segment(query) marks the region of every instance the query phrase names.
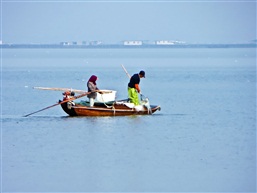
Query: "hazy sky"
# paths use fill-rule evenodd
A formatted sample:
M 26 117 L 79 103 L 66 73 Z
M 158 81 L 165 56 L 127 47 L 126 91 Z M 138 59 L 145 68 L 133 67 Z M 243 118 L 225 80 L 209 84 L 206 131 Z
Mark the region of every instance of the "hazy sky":
M 172 1 L 92 1 L 28 0 L 26 1 L 20 0 L 1 0 L 1 6 L 2 10 L 1 15 L 2 29 L 1 38 L 3 42 L 10 43 L 58 43 L 62 41 L 100 40 L 106 42 L 117 42 L 125 40 L 179 40 L 191 43 L 234 43 L 247 42 L 256 39 L 256 0 L 244 0 L 240 1 L 236 0 L 220 0 L 184 1 L 182 0 Z

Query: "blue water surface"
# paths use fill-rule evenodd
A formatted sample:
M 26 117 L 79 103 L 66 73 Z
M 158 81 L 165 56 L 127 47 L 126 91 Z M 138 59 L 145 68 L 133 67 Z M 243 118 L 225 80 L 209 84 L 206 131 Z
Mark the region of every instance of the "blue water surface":
M 2 115 L 1 124 L 2 192 L 208 192 L 256 192 L 256 49 L 188 49 L 3 49 L 1 79 Z M 86 89 L 86 81 L 93 73 L 99 77 L 97 83 L 99 88 L 117 90 L 117 99 L 126 99 L 128 78 L 121 66 L 122 63 L 131 75 L 145 69 L 146 77 L 140 83 L 142 93 L 149 98 L 151 104 L 161 105 L 161 110 L 152 115 L 146 116 L 106 117 L 68 117 L 59 106 L 25 117 L 24 115 L 54 104 L 62 97 L 62 91 L 47 91 L 32 89 L 36 86 Z

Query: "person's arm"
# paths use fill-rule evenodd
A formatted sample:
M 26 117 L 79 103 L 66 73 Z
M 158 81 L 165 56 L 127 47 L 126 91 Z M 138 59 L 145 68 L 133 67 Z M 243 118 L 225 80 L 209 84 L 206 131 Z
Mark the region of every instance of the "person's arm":
M 140 89 L 139 84 L 135 84 L 135 87 L 138 92 L 139 93 L 140 93 Z
M 92 82 L 88 82 L 88 87 L 91 93 L 92 92 L 95 92 L 99 89 L 95 86 L 97 85 L 94 85 Z

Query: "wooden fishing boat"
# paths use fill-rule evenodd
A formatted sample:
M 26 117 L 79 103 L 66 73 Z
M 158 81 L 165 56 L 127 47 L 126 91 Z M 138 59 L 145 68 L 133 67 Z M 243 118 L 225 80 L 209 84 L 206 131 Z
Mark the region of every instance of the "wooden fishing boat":
M 66 91 L 62 94 L 64 95 L 63 100 L 59 100 L 59 102 L 36 111 L 28 114 L 24 115 L 25 118 L 31 115 L 59 105 L 61 105 L 62 109 L 70 116 L 117 116 L 140 115 L 147 115 L 152 114 L 161 109 L 161 107 L 157 105 L 150 105 L 148 98 L 142 99 L 142 93 L 141 96 L 141 101 L 140 105 L 135 106 L 135 105 L 127 100 L 121 100 L 117 101 L 115 95 L 117 91 L 111 90 L 99 90 L 95 91 L 97 94 L 94 105 L 92 106 L 89 105 L 89 102 L 86 101 L 76 102 L 73 101 L 77 99 L 91 94 L 91 92 L 86 92 L 82 90 L 73 89 L 65 88 L 60 88 L 38 87 L 33 88 L 43 90 Z M 131 77 L 123 65 L 122 67 L 130 79 Z M 79 93 L 79 95 L 75 96 L 75 93 Z
M 129 103 L 128 100 L 111 101 L 105 102 L 95 102 L 94 106 L 90 107 L 89 103 L 90 102 L 86 101 L 75 102 L 71 100 L 73 96 L 70 95 L 66 93 L 64 93 L 64 97 L 62 101 L 61 99 L 59 102 L 62 108 L 68 115 L 73 116 L 119 116 L 140 115 L 149 115 L 161 109 L 161 107 L 156 105 L 150 105 L 149 102 L 148 97 L 141 101 L 141 105 L 139 105 L 135 106 L 133 103 Z M 67 101 L 69 102 L 64 102 Z
M 139 115 L 149 115 L 161 109 L 160 106 L 154 105 L 150 105 L 150 108 L 144 105 L 142 105 L 131 107 L 130 106 L 131 103 L 129 103 L 125 100 L 123 101 L 116 101 L 109 105 L 103 104 L 96 104 L 92 107 L 89 106 L 89 103 L 83 101 L 79 103 L 73 102 L 75 101 L 70 101 L 66 103 L 62 103 L 61 106 L 62 108 L 68 115 L 73 116 L 118 116 Z

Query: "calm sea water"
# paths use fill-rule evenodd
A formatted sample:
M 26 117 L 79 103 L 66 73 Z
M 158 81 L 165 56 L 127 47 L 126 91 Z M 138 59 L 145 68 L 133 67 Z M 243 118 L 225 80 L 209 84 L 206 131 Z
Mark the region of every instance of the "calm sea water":
M 2 49 L 1 93 L 2 109 L 1 130 L 2 192 L 165 192 L 256 192 L 256 49 L 251 49 L 86 49 Z M 93 73 L 99 77 L 98 88 L 116 90 L 118 99 L 127 98 L 127 76 L 121 67 L 122 63 L 131 75 L 144 69 L 147 77 L 140 82 L 142 93 L 149 98 L 151 104 L 161 105 L 162 109 L 150 116 L 106 117 L 69 117 L 57 106 L 25 118 L 24 115 L 56 103 L 62 96 L 60 91 L 45 91 L 32 89 L 34 86 L 53 87 L 65 87 L 84 90 L 88 79 Z

